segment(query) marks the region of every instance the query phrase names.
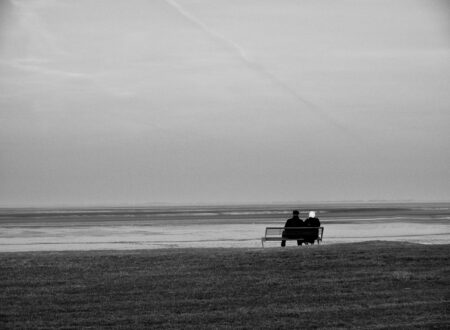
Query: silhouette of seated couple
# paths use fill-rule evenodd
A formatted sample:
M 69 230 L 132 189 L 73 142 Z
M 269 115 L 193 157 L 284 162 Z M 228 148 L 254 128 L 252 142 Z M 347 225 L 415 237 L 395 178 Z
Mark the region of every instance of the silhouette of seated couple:
M 299 218 L 299 210 L 294 210 L 291 218 L 286 221 L 285 225 L 285 229 L 282 235 L 283 238 L 293 239 L 297 239 L 297 245 L 308 244 L 314 244 L 314 242 L 318 236 L 318 231 L 317 227 L 320 227 L 320 222 L 316 215 L 314 211 L 309 211 L 309 217 L 304 221 Z M 285 247 L 286 243 L 286 239 L 281 241 L 281 246 Z M 299 228 L 302 227 L 302 229 L 298 230 L 294 229 L 287 229 L 290 228 Z M 307 229 L 309 227 L 312 229 Z

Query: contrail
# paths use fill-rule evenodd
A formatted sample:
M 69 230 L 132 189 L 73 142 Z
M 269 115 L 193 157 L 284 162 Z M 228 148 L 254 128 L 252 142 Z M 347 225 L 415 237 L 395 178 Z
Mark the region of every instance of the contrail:
M 303 97 L 294 89 L 267 70 L 261 65 L 250 58 L 242 46 L 211 29 L 208 25 L 190 13 L 174 0 L 165 0 L 166 2 L 183 16 L 209 35 L 225 44 L 236 53 L 241 60 L 248 68 L 269 80 L 277 87 L 284 91 L 303 105 L 310 111 L 321 117 L 331 125 L 343 132 L 355 138 L 354 134 L 345 127 L 337 122 L 324 111 L 316 105 Z
M 180 5 L 174 0 L 165 0 L 165 1 L 187 19 L 192 22 L 200 28 L 205 32 L 215 38 L 227 44 L 237 52 L 242 59 L 247 62 L 251 62 L 247 55 L 243 48 L 233 41 L 220 34 L 208 27 L 208 25 L 203 22 L 193 15 L 187 11 Z

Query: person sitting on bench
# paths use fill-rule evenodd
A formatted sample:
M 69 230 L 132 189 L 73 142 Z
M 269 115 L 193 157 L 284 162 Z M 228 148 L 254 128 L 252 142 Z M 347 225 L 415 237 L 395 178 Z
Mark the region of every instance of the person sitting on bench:
M 288 219 L 285 224 L 284 228 L 295 227 L 304 227 L 304 223 L 299 217 L 299 211 L 294 209 L 292 218 Z M 291 238 L 289 239 L 296 238 L 301 238 L 302 234 L 298 231 L 288 229 L 283 231 L 282 237 L 285 238 Z M 286 243 L 286 240 L 282 240 L 281 243 L 281 247 L 285 247 Z M 298 246 L 302 245 L 303 240 L 297 240 L 297 244 Z
M 316 228 L 320 227 L 320 222 L 316 215 L 314 211 L 310 211 L 309 214 L 309 218 L 306 219 L 304 223 L 306 228 L 307 227 L 311 227 Z M 310 229 L 305 232 L 304 235 L 305 242 L 312 244 L 314 244 L 314 242 L 318 237 L 318 229 Z

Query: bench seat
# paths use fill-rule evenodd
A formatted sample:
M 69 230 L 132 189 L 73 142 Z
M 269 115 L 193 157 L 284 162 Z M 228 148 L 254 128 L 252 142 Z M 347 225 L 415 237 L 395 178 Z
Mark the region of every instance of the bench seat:
M 264 248 L 264 242 L 269 241 L 284 241 L 282 240 L 290 241 L 301 241 L 305 242 L 305 241 L 311 233 L 312 231 L 317 230 L 317 238 L 314 239 L 319 245 L 322 240 L 324 229 L 324 227 L 287 227 L 289 228 L 283 227 L 266 227 L 265 236 L 261 238 L 261 243 Z M 283 233 L 287 233 L 290 237 L 283 237 Z

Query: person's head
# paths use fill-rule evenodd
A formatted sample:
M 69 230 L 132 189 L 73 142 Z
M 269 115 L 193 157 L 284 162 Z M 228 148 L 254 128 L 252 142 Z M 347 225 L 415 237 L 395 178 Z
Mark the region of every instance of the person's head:
M 315 211 L 310 211 L 309 214 L 310 219 L 311 218 L 315 218 L 316 214 L 315 215 Z
M 293 210 L 293 216 L 297 216 L 298 218 L 299 214 L 299 211 L 297 210 Z

